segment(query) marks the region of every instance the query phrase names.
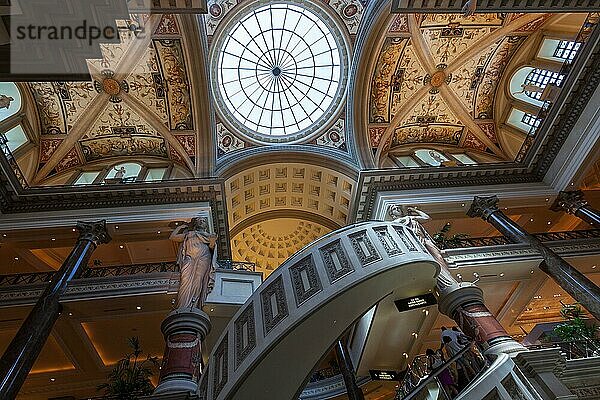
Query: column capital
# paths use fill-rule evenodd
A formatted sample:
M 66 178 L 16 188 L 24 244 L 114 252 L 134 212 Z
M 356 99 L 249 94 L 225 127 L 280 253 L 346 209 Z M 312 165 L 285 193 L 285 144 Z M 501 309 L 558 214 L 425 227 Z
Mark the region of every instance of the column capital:
M 78 240 L 87 240 L 93 242 L 97 246 L 100 244 L 108 243 L 112 239 L 108 233 L 106 226 L 106 220 L 102 220 L 100 221 L 95 221 L 91 222 L 85 221 L 78 221 L 76 227 L 80 233 Z
M 580 190 L 573 191 L 561 191 L 550 208 L 553 211 L 559 211 L 563 210 L 570 214 L 574 214 L 581 208 L 589 204 L 587 202 L 584 198 L 584 193 Z
M 475 196 L 470 208 L 467 212 L 467 215 L 472 218 L 475 217 L 480 217 L 487 221 L 488 219 L 494 212 L 499 211 L 498 204 L 499 200 L 496 194 L 492 196 Z

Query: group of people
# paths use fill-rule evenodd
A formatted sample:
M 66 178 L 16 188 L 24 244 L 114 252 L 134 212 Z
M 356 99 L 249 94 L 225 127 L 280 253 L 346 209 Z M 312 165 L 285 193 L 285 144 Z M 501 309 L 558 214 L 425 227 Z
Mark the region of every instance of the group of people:
M 427 365 L 429 373 L 437 372 L 445 363 L 461 351 L 465 346 L 469 346 L 469 350 L 465 351 L 462 356 L 449 365 L 446 365 L 443 370 L 436 376 L 439 382 L 448 396 L 453 398 L 474 379 L 477 374 L 485 365 L 485 359 L 476 346 L 473 346 L 472 340 L 463 333 L 457 326 L 450 329 L 443 326 L 441 328 L 441 346 L 438 350 L 426 349 Z

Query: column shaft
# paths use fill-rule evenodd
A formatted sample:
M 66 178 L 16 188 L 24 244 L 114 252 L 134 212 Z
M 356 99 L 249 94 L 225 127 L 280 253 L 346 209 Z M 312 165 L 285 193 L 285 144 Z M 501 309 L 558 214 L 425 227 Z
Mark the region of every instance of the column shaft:
M 59 301 L 61 296 L 66 291 L 68 283 L 80 273 L 87 263 L 99 240 L 95 240 L 86 234 L 81 236 L 77 243 L 61 267 L 54 275 L 13 339 L 0 360 L 0 399 L 6 400 L 15 399 L 19 391 L 51 332 L 53 326 L 60 314 L 62 307 Z
M 495 196 L 487 197 L 476 197 L 467 215 L 472 217 L 479 216 L 491 224 L 501 233 L 513 242 L 527 244 L 540 253 L 544 260 L 539 267 L 556 281 L 563 289 L 592 314 L 595 318 L 600 319 L 600 288 L 593 282 L 563 259 L 538 239 L 524 230 L 496 207 L 499 199 Z
M 587 222 L 596 228 L 600 229 L 600 212 L 589 205 L 585 199 L 583 191 L 579 190 L 573 191 L 561 191 L 550 208 L 553 211 L 564 211 L 577 217 Z
M 588 205 L 587 205 L 578 209 L 575 213 L 576 216 L 583 220 L 587 222 L 595 228 L 600 229 L 600 211 L 597 210 Z
M 593 315 L 595 318 L 600 319 L 600 288 L 593 282 L 563 259 L 539 240 L 526 232 L 518 225 L 500 211 L 496 211 L 489 216 L 488 221 L 502 233 L 511 240 L 518 243 L 525 243 L 529 245 L 540 253 L 545 260 L 540 264 L 540 268 L 557 282 L 560 286 Z
M 341 373 L 345 384 L 349 400 L 364 400 L 364 395 L 362 391 L 357 385 L 356 378 L 349 353 L 341 340 L 338 340 L 336 347 L 336 354 Z

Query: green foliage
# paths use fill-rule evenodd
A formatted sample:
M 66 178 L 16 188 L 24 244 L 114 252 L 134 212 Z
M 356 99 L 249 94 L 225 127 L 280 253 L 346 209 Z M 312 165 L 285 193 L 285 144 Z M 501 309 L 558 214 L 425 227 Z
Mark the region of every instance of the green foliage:
M 154 387 L 149 379 L 153 376 L 152 367 L 158 366 L 158 358 L 148 354 L 142 361 L 140 358 L 143 354 L 138 337 L 132 337 L 128 339 L 128 344 L 132 351 L 121 358 L 108 376 L 107 375 L 108 382 L 98 386 L 97 390 L 103 390 L 105 396 L 111 399 L 122 400 L 133 400 L 140 396 L 152 394 Z
M 560 312 L 565 321 L 554 328 L 554 332 L 561 340 L 569 342 L 573 341 L 590 340 L 597 338 L 598 327 L 594 324 L 589 322 L 585 317 L 585 313 L 581 307 L 577 304 L 570 305 L 564 305 Z
M 451 228 L 451 223 L 449 222 L 443 226 L 441 230 L 433 235 L 432 238 L 438 248 L 441 249 L 455 248 L 460 246 L 461 240 L 470 237 L 466 234 L 455 234 L 449 237 L 448 238 L 448 234 Z

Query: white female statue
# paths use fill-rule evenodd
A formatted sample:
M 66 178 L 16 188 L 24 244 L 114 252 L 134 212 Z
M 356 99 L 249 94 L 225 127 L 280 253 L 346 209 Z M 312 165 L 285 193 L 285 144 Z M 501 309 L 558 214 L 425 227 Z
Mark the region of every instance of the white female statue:
M 171 233 L 170 240 L 182 243 L 179 247 L 177 262 L 180 268 L 180 285 L 177 298 L 176 309 L 197 307 L 201 309 L 205 302 L 208 295 L 213 290 L 215 270 L 217 264 L 216 255 L 216 243 L 217 235 L 209 233 L 208 221 L 204 218 L 193 218 L 189 224 L 180 225 Z
M 440 250 L 435 243 L 432 238 L 421 224 L 430 220 L 430 216 L 424 212 L 414 207 L 406 207 L 402 205 L 393 205 L 389 210 L 389 214 L 394 218 L 394 222 L 401 224 L 412 231 L 420 242 L 437 261 L 441 268 L 440 273 L 437 279 L 437 285 L 440 292 L 446 288 L 457 283 L 451 275 L 448 269 L 448 266 Z

